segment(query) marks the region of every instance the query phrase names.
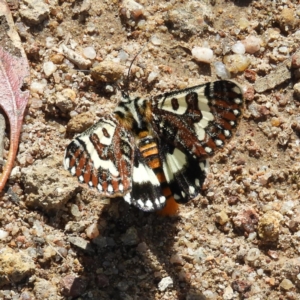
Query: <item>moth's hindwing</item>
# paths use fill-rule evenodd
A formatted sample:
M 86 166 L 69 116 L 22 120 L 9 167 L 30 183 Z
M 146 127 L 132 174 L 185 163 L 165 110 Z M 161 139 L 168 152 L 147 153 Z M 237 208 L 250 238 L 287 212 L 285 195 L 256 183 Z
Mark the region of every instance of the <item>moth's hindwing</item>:
M 159 137 L 164 141 L 179 149 L 183 152 L 191 155 L 199 160 L 204 160 L 215 153 L 218 149 L 223 148 L 233 135 L 242 114 L 243 102 L 242 90 L 238 85 L 230 81 L 217 81 L 186 89 L 160 95 L 153 98 L 152 105 L 152 110 L 153 116 L 152 121 L 152 125 Z
M 208 168 L 208 161 L 200 161 L 194 158 L 190 155 L 187 155 L 177 148 L 166 144 L 163 148 L 163 168 L 166 179 L 169 185 L 172 192 L 174 198 L 176 202 L 181 203 L 185 203 L 199 195 L 202 189 L 202 186 L 207 174 Z
M 78 136 L 70 143 L 66 149 L 64 162 L 65 168 L 70 171 L 72 175 L 76 175 L 80 183 L 86 183 L 90 188 L 95 188 L 102 194 L 109 197 L 113 197 L 126 194 L 131 190 L 132 185 L 131 180 L 133 156 L 133 138 L 131 132 L 124 128 L 112 114 L 102 118 L 93 126 Z

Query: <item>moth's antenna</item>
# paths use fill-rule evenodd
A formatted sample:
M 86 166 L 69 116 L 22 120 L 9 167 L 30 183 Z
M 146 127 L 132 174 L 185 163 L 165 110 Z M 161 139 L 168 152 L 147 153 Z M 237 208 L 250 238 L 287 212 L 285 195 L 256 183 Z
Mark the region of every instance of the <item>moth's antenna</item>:
M 148 41 L 137 53 L 134 57 L 130 64 L 128 71 L 126 83 L 125 81 L 125 89 L 127 89 L 127 91 L 126 93 L 123 89 L 123 92 L 122 92 L 125 97 L 129 98 L 128 89 L 129 91 L 130 79 L 130 74 L 132 66 L 134 62 L 138 56 L 144 49 L 148 44 L 150 42 Z

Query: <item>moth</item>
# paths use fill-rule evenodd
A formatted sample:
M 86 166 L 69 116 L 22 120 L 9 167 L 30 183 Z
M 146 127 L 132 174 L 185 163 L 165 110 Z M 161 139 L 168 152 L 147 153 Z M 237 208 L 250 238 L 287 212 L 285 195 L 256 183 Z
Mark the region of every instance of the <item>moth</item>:
M 121 101 L 112 114 L 101 117 L 97 123 L 76 137 L 66 148 L 64 160 L 65 169 L 78 178 L 79 182 L 97 190 L 102 195 L 108 197 L 123 196 L 125 201 L 146 212 L 158 210 L 166 214 L 172 214 L 176 212 L 178 203 L 185 203 L 199 195 L 206 175 L 207 159 L 224 147 L 234 134 L 242 115 L 243 103 L 243 94 L 241 88 L 234 81 L 220 80 L 166 93 L 147 99 L 137 97 L 132 99 L 127 95 L 123 94 Z

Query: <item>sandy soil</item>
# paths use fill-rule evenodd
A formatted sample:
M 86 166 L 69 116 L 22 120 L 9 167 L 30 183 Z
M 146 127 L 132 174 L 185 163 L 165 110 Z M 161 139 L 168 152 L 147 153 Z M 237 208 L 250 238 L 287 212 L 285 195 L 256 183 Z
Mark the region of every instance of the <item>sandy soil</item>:
M 193 0 L 171 1 L 112 1 L 27 1 L 9 1 L 13 16 L 31 66 L 31 95 L 24 122 L 18 156 L 10 179 L 0 199 L 0 299 L 185 299 L 190 300 L 215 299 L 300 299 L 300 254 L 299 149 L 300 115 L 297 83 L 299 79 L 300 4 L 296 1 L 283 0 L 277 1 L 197 1 Z M 82 132 L 102 115 L 111 112 L 120 99 L 120 90 L 125 86 L 128 67 L 140 49 L 145 46 L 134 62 L 128 92 L 145 97 L 218 79 L 214 63 L 227 61 L 225 57 L 233 54 L 231 47 L 239 41 L 247 43 L 246 53 L 225 64 L 233 79 L 241 85 L 245 92 L 245 109 L 242 121 L 233 139 L 224 149 L 210 160 L 210 172 L 203 187 L 203 195 L 181 207 L 177 216 L 164 218 L 157 215 L 144 213 L 127 205 L 121 198 L 109 200 L 81 187 L 63 168 L 62 162 L 65 148 L 76 133 Z M 191 53 L 195 46 L 212 48 L 214 55 L 212 63 L 198 62 Z M 85 71 L 102 62 L 108 62 L 103 68 L 103 76 L 98 78 Z M 260 38 L 259 47 L 254 51 L 255 41 L 247 40 L 250 35 Z M 4 141 L 4 160 L 9 146 L 8 129 Z

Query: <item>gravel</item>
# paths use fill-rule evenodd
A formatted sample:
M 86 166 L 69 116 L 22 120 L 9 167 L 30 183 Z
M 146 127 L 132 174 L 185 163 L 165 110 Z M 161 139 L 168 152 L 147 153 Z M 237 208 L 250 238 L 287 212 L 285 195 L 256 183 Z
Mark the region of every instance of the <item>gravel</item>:
M 166 299 L 170 300 L 275 299 L 300 299 L 300 203 L 299 199 L 300 155 L 299 87 L 300 69 L 299 47 L 300 39 L 299 4 L 294 1 L 193 1 L 96 1 L 32 1 L 9 1 L 12 13 L 31 67 L 30 99 L 24 120 L 16 162 L 6 188 L 0 195 L 0 299 Z M 62 162 L 65 148 L 73 137 L 94 124 L 100 116 L 110 113 L 120 99 L 120 88 L 132 96 L 148 97 L 221 78 L 236 80 L 245 92 L 246 103 L 242 122 L 231 142 L 219 153 L 210 159 L 210 172 L 204 184 L 202 195 L 185 205 L 181 205 L 177 216 L 164 218 L 155 214 L 143 213 L 129 206 L 121 199 L 106 199 L 93 191 L 84 188 L 63 169 Z M 1 140 L 3 147 L 3 161 L 7 159 L 9 144 L 9 132 L 7 128 Z M 129 67 L 132 62 L 129 86 L 126 81 Z

